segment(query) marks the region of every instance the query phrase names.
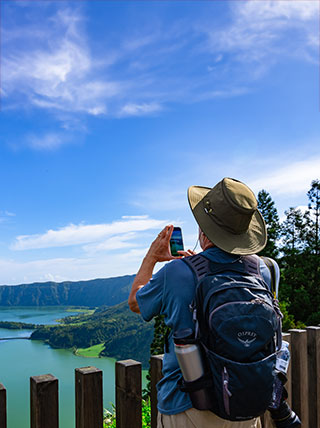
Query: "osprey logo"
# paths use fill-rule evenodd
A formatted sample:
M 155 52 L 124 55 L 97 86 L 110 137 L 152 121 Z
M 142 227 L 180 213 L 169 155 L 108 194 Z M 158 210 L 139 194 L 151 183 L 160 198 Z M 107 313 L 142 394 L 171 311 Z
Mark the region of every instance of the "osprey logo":
M 250 347 L 251 343 L 252 343 L 256 340 L 257 336 L 257 335 L 255 332 L 251 331 L 239 331 L 237 335 L 237 339 L 246 347 Z

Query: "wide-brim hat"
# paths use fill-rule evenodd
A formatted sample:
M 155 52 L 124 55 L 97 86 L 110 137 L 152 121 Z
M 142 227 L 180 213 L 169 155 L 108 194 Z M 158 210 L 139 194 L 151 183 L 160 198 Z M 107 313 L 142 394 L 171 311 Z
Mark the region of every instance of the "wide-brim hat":
M 247 255 L 257 253 L 265 247 L 267 240 L 267 234 L 265 222 L 261 214 L 258 210 L 256 197 L 249 187 L 237 180 L 230 178 L 225 178 L 212 188 L 197 186 L 192 186 L 188 188 L 188 200 L 194 216 L 200 228 L 210 241 L 216 246 L 229 253 L 241 255 Z

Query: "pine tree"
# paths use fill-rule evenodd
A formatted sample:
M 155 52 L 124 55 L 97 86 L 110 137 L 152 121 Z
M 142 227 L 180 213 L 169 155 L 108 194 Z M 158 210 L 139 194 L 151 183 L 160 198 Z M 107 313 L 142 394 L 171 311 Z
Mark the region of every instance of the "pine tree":
M 320 223 L 319 225 L 320 219 L 320 180 L 313 180 L 311 184 L 311 189 L 308 191 L 307 195 L 309 199 L 308 209 L 309 213 L 309 229 L 311 230 L 309 244 L 311 252 L 317 256 L 320 256 L 320 244 L 319 229 Z
M 300 209 L 291 207 L 285 211 L 286 218 L 281 226 L 281 235 L 283 239 L 283 244 L 281 249 L 285 256 L 290 255 L 298 254 L 304 246 L 304 226 L 305 226 L 303 213 Z
M 275 204 L 270 195 L 266 190 L 261 190 L 258 194 L 258 208 L 262 215 L 265 221 L 267 230 L 268 238 L 267 244 L 263 251 L 259 254 L 261 255 L 273 258 L 277 258 L 279 254 L 278 246 L 278 242 L 280 235 L 280 226 L 278 213 Z

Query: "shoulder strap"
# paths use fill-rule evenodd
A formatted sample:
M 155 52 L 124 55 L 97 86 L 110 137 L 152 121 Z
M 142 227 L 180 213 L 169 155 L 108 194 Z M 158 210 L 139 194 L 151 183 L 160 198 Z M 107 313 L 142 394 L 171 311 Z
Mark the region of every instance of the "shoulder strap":
M 186 257 L 182 259 L 191 269 L 194 275 L 196 283 L 198 283 L 206 274 L 210 272 L 210 261 L 204 256 L 200 254 L 198 255 L 197 253 L 197 255 Z
M 260 269 L 260 259 L 257 255 L 243 256 L 236 259 L 232 262 L 226 263 L 220 263 L 214 262 L 210 260 L 203 255 L 199 254 L 181 259 L 190 267 L 194 274 L 196 282 L 197 283 L 208 273 L 214 274 L 223 273 L 221 272 L 231 271 L 239 273 L 245 273 L 258 276 L 261 276 Z
M 277 280 L 277 276 L 275 267 L 274 263 L 272 259 L 267 257 L 261 256 L 261 258 L 266 265 L 269 270 L 271 278 L 271 290 L 275 299 L 277 296 L 277 282 L 280 280 Z

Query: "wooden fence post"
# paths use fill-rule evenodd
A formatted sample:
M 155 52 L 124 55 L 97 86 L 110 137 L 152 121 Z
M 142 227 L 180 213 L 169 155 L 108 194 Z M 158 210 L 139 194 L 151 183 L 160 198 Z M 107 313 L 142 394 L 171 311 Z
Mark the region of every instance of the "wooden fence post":
M 7 407 L 6 390 L 4 386 L 0 383 L 0 428 L 7 428 Z
M 157 392 L 156 385 L 161 379 L 163 377 L 162 372 L 163 355 L 157 355 L 155 356 L 151 356 L 150 363 L 151 386 L 151 395 L 150 399 L 151 403 L 151 428 L 157 428 L 157 416 L 158 412 L 157 407 Z
M 141 368 L 141 363 L 130 359 L 116 362 L 116 386 L 115 384 L 116 392 L 116 424 L 117 428 L 141 428 L 142 424 L 142 391 Z
M 307 331 L 299 329 L 292 329 L 288 331 L 291 333 L 291 351 L 292 373 L 292 408 L 297 413 L 301 420 L 302 424 L 302 428 L 309 428 L 308 415 L 308 382 L 307 349 Z
M 308 399 L 309 407 L 309 426 L 313 428 L 320 428 L 320 327 L 311 327 L 307 327 L 307 336 L 308 358 L 308 371 L 309 393 Z
M 59 428 L 58 392 L 58 379 L 49 373 L 45 375 L 35 376 L 30 378 L 30 414 L 31 428 Z
M 102 371 L 94 367 L 93 366 L 80 368 L 75 369 L 75 384 L 76 428 L 103 428 L 103 404 L 102 381 Z

